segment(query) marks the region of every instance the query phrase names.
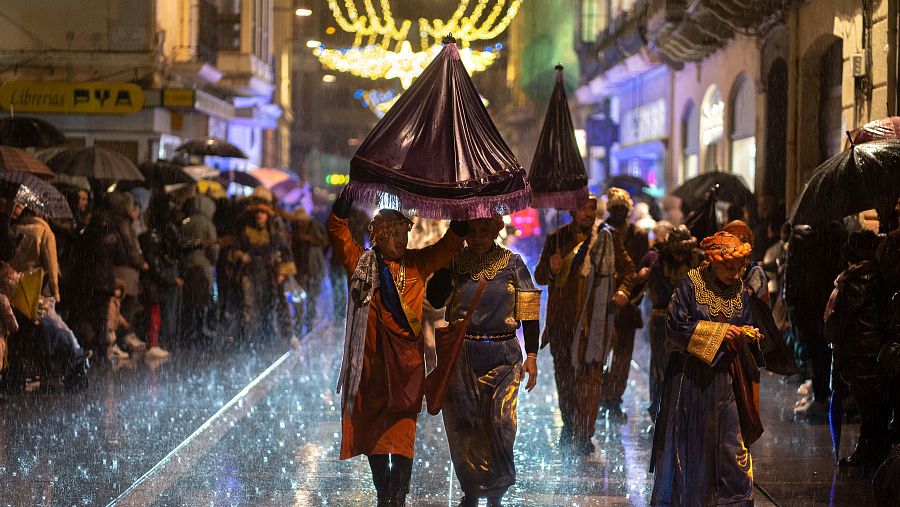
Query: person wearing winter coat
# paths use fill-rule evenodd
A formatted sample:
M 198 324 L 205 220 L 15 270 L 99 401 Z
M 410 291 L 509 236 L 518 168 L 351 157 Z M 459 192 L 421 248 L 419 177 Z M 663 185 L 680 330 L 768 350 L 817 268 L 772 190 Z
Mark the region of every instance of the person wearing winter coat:
M 26 207 L 12 227 L 13 235 L 19 238 L 18 245 L 10 263 L 17 271 L 26 273 L 42 267 L 47 275 L 47 287 L 43 294 L 53 297 L 55 301 L 60 301 L 59 278 L 59 265 L 57 257 L 56 238 L 47 221 L 34 213 Z
M 189 342 L 212 337 L 212 331 L 206 328 L 213 301 L 214 266 L 218 260 L 219 248 L 216 228 L 213 222 L 216 206 L 214 200 L 202 195 L 190 197 L 184 204 L 185 219 L 182 226 L 182 247 L 181 272 L 184 279 L 182 325 Z
M 879 238 L 869 230 L 852 233 L 843 249 L 844 255 L 850 265 L 836 280 L 824 314 L 826 338 L 833 344 L 833 375 L 838 376 L 849 384 L 850 391 L 858 403 L 861 420 L 858 443 L 852 455 L 840 460 L 840 467 L 858 467 L 864 475 L 870 475 L 881 462 L 889 448 L 887 425 L 891 415 L 887 413 L 888 399 L 877 359 L 885 335 L 888 295 L 884 292 L 875 259 Z M 831 382 L 836 391 L 843 383 L 835 380 Z

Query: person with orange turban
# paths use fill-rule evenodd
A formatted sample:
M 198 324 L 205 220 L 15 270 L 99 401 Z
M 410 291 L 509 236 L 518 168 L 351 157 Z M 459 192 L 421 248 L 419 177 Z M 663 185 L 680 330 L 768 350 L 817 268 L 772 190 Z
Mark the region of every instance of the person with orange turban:
M 752 388 L 753 372 L 763 365 L 759 331 L 752 324 L 750 294 L 744 289 L 742 276 L 749 261 L 752 246 L 730 233 L 721 231 L 704 239 L 700 244 L 707 258 L 703 266 L 691 270 L 678 284 L 668 310 L 666 326 L 670 354 L 662 389 L 662 405 L 656 421 L 651 467 L 655 475 L 651 505 L 753 505 L 752 460 L 747 447 L 758 439 L 762 430 Z

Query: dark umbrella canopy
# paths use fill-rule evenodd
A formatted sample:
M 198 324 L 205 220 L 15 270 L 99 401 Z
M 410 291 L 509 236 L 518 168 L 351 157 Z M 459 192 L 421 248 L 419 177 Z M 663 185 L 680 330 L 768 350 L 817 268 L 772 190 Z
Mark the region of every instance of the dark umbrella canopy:
M 0 119 L 0 145 L 17 147 L 21 148 L 30 147 L 44 148 L 65 143 L 65 136 L 53 125 L 43 120 L 25 116 L 12 116 Z
M 248 157 L 240 148 L 224 140 L 210 137 L 203 137 L 205 138 L 190 139 L 176 148 L 176 151 L 199 156 L 212 156 L 247 159 Z
M 71 210 L 63 194 L 50 184 L 30 174 L 22 172 L 0 172 L 0 196 L 16 203 L 23 204 L 37 215 L 49 220 L 68 219 L 72 218 Z
M 448 41 L 436 58 L 400 97 L 367 137 L 351 161 L 349 190 L 356 199 L 373 204 L 387 201 L 390 206 L 415 213 L 424 218 L 473 219 L 514 212 L 527 206 L 531 198 L 531 192 L 523 169 L 497 130 L 461 61 L 454 41 Z
M 753 194 L 741 177 L 733 174 L 716 171 L 698 175 L 686 181 L 671 193 L 682 199 L 683 207 L 688 210 L 692 210 L 698 207 L 705 201 L 707 194 L 714 186 L 718 184 L 717 196 L 719 200 L 729 202 L 740 207 L 747 206 L 752 200 Z
M 193 183 L 197 181 L 184 171 L 182 166 L 168 161 L 158 160 L 154 162 L 146 162 L 139 165 L 138 168 L 143 175 L 145 179 L 149 184 L 170 185 L 185 183 Z
M 241 171 L 229 170 L 220 173 L 216 180 L 224 184 L 227 184 L 233 182 L 242 185 L 254 188 L 261 186 L 261 181 L 249 173 Z
M 555 83 L 535 152 L 529 176 L 533 194 L 532 207 L 540 208 L 575 209 L 587 196 L 587 176 L 581 155 L 578 148 L 565 91 L 562 66 L 557 64 Z
M 42 162 L 33 156 L 23 150 L 7 146 L 0 146 L 0 171 L 12 171 L 29 173 L 45 179 L 51 179 L 56 175 Z
M 827 160 L 814 171 L 795 204 L 790 220 L 793 225 L 811 225 L 828 223 L 865 210 L 893 205 L 900 194 L 900 140 L 889 139 L 858 144 Z
M 143 181 L 144 177 L 133 162 L 122 154 L 99 147 L 86 148 L 69 150 L 59 153 L 48 161 L 48 165 L 57 173 L 76 175 L 99 180 L 122 181 Z

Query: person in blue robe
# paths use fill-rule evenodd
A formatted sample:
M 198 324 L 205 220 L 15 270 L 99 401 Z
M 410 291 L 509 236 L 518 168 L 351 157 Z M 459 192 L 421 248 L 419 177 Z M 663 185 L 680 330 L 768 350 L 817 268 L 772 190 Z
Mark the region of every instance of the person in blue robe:
M 663 385 L 661 409 L 656 421 L 651 466 L 655 478 L 650 505 L 663 506 L 753 505 L 752 487 L 753 483 L 752 461 L 748 448 L 762 433 L 757 401 L 754 397 L 753 380 L 763 363 L 759 331 L 753 326 L 748 292 L 744 289 L 742 280 L 752 248 L 730 233 L 718 232 L 700 242 L 707 256 L 704 265 L 691 271 L 677 284 L 666 318 L 667 344 L 670 354 Z

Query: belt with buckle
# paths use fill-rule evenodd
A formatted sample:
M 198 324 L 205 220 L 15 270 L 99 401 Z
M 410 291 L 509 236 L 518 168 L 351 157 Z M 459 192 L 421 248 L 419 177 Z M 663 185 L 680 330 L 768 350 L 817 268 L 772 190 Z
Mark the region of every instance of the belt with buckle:
M 516 333 L 498 333 L 496 334 L 486 333 L 484 334 L 466 334 L 465 339 L 474 341 L 489 342 L 501 342 L 516 338 Z

